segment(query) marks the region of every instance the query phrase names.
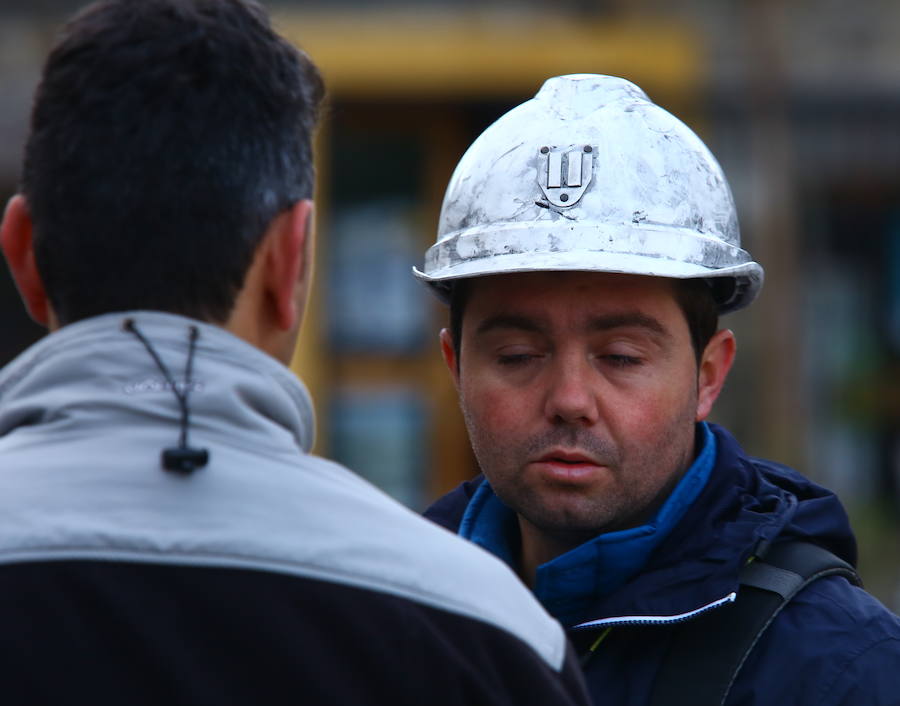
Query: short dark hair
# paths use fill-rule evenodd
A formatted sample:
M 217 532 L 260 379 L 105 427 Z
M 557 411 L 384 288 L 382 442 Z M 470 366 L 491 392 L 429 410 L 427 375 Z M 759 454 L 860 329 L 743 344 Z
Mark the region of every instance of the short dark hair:
M 61 324 L 107 312 L 141 308 L 173 312 L 216 323 L 227 320 L 263 233 L 276 215 L 313 194 L 314 173 L 311 141 L 324 91 L 321 75 L 309 58 L 275 33 L 260 5 L 246 0 L 104 0 L 86 8 L 69 22 L 48 57 L 35 98 L 25 156 L 22 188 L 33 222 L 36 263 L 52 306 Z
M 704 350 L 718 328 L 718 311 L 716 298 L 711 283 L 702 279 L 673 279 L 676 300 L 686 319 L 696 360 L 699 365 Z M 449 302 L 449 326 L 457 363 L 459 366 L 463 315 L 470 296 L 470 280 L 461 279 L 454 282 L 451 287 Z
M 675 298 L 681 309 L 686 319 L 696 360 L 699 366 L 705 348 L 718 329 L 718 306 L 714 286 L 717 280 L 691 279 L 677 279 L 673 281 L 675 289 Z

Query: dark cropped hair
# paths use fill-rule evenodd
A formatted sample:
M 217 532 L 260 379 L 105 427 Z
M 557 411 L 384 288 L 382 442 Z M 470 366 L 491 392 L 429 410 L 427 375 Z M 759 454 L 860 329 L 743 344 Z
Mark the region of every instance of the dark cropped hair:
M 675 289 L 675 298 L 686 319 L 696 360 L 699 365 L 704 350 L 718 328 L 718 310 L 714 290 L 715 282 L 701 279 L 672 279 Z M 458 367 L 459 363 L 463 316 L 470 294 L 469 280 L 461 279 L 453 283 L 449 303 L 449 326 Z
M 314 178 L 311 140 L 324 90 L 320 74 L 310 59 L 274 32 L 262 7 L 246 0 L 106 0 L 87 7 L 67 24 L 46 62 L 34 104 L 25 155 L 22 189 L 33 220 L 36 263 L 55 313 L 62 324 L 103 313 L 137 308 L 167 311 L 217 323 L 227 320 L 263 233 L 276 215 L 312 194 Z

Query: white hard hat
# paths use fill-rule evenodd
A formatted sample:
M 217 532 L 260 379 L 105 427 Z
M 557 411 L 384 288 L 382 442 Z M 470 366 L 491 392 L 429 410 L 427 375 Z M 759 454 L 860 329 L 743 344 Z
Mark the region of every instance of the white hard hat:
M 453 280 L 502 273 L 563 270 L 626 273 L 676 278 L 714 278 L 722 284 L 713 288 L 721 314 L 744 307 L 755 298 L 763 282 L 763 270 L 741 246 L 733 197 L 722 170 L 702 141 L 678 119 L 652 102 L 639 87 L 623 79 L 608 76 L 581 74 L 549 78 L 534 98 L 509 111 L 481 134 L 461 159 L 448 186 L 441 211 L 437 243 L 427 250 L 423 270 L 413 269 L 446 302 Z

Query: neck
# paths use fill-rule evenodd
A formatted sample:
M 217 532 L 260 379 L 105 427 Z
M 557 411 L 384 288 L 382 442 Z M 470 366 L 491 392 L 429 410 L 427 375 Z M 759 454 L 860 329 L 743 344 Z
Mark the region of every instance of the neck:
M 549 533 L 537 527 L 519 514 L 518 521 L 521 538 L 518 572 L 520 577 L 526 585 L 533 589 L 535 585 L 537 570 L 539 566 L 579 546 L 593 537 L 597 533 L 578 531 Z

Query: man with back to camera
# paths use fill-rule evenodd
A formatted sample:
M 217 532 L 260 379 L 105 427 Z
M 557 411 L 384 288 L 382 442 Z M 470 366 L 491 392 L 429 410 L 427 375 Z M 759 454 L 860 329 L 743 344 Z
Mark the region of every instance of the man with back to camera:
M 627 80 L 591 74 L 550 78 L 533 99 L 513 109 L 486 130 L 461 159 L 447 189 L 436 242 L 417 275 L 450 305 L 450 326 L 439 339 L 482 474 L 437 501 L 425 514 L 504 559 L 567 629 L 580 655 L 594 701 L 627 705 L 900 704 L 900 620 L 855 584 L 856 544 L 838 498 L 786 466 L 747 457 L 727 430 L 706 421 L 735 357 L 735 335 L 718 327 L 718 315 L 750 305 L 764 281 L 762 268 L 741 248 L 733 197 L 719 165 L 696 135 Z
M 0 233 L 3 250 L 29 313 L 52 332 L 0 372 L 0 665 L 5 703 L 180 704 L 586 704 L 581 674 L 569 659 L 564 633 L 501 562 L 408 511 L 344 468 L 309 455 L 313 431 L 312 407 L 305 389 L 287 368 L 306 301 L 312 265 L 312 135 L 324 86 L 312 62 L 273 32 L 260 6 L 240 0 L 115 0 L 91 6 L 68 24 L 49 57 L 36 95 L 20 193 L 8 203 Z

